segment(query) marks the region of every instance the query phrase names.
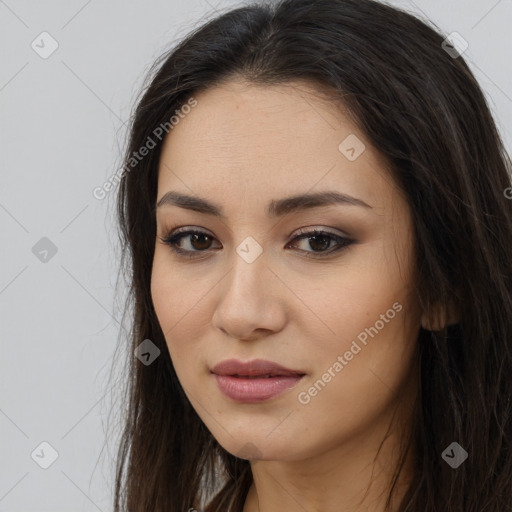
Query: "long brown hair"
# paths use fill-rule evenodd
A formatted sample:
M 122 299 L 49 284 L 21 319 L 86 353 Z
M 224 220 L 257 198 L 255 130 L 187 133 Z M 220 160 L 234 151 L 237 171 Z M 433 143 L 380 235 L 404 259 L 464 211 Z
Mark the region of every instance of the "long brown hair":
M 284 0 L 272 3 L 259 3 L 231 10 L 204 24 L 156 61 L 132 118 L 117 199 L 123 269 L 127 271 L 129 290 L 125 309 L 132 315 L 128 337 L 122 333 L 121 344 L 130 346 L 126 374 L 124 429 L 119 447 L 115 492 L 115 512 L 183 512 L 193 508 L 217 512 L 240 512 L 252 479 L 249 462 L 225 451 L 208 431 L 188 401 L 177 378 L 152 302 L 150 283 L 156 232 L 155 207 L 161 140 L 155 134 L 156 127 L 169 126 L 169 119 L 197 93 L 236 75 L 261 85 L 304 80 L 311 82 L 347 106 L 364 135 L 392 164 L 393 178 L 406 195 L 414 221 L 418 296 L 425 311 L 437 303 L 448 309 L 455 303 L 460 321 L 439 331 L 421 330 L 417 342 L 420 361 L 420 388 L 413 441 L 417 455 L 416 475 L 401 502 L 399 512 L 512 512 L 512 200 L 508 199 L 512 165 L 482 92 L 463 57 L 446 52 L 445 34 L 405 12 L 373 0 Z M 150 339 L 161 351 L 159 358 L 146 367 L 132 353 L 144 339 Z M 470 456 L 455 470 L 441 456 L 452 442 L 458 442 Z M 154 147 L 142 158 L 132 159 L 151 137 Z

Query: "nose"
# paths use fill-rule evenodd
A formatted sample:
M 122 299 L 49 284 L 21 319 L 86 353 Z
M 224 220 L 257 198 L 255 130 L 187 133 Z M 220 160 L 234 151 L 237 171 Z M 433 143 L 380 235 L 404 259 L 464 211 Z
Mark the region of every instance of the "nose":
M 254 340 L 278 332 L 284 328 L 286 321 L 284 286 L 275 274 L 268 266 L 264 251 L 253 263 L 248 263 L 234 251 L 232 268 L 217 287 L 218 298 L 212 320 L 213 326 L 228 336 L 240 340 Z

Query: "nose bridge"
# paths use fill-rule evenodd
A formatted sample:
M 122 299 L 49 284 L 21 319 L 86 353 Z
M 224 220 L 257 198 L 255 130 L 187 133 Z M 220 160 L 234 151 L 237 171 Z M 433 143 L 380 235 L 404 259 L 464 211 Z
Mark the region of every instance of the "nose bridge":
M 214 325 L 233 337 L 240 339 L 247 339 L 254 335 L 253 331 L 262 329 L 267 330 L 281 330 L 284 319 L 284 311 L 279 306 L 276 293 L 273 286 L 274 274 L 267 268 L 268 262 L 267 254 L 257 248 L 252 240 L 244 240 L 236 249 L 231 261 L 231 269 L 226 276 L 222 286 L 213 319 Z
M 267 267 L 268 264 L 267 257 L 259 243 L 256 247 L 257 242 L 245 239 L 236 249 L 232 259 L 232 267 L 227 277 L 227 282 L 225 292 L 225 299 L 230 297 L 236 300 L 243 300 L 249 303 L 258 303 L 261 299 L 268 287 L 263 285 L 268 279 L 271 274 Z

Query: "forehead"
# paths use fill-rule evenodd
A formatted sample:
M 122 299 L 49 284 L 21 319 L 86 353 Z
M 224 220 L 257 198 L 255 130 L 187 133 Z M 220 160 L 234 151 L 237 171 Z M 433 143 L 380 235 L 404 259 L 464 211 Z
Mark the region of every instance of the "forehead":
M 386 168 L 387 162 L 370 144 L 349 116 L 343 113 L 343 108 L 326 99 L 322 91 L 306 83 L 294 83 L 275 85 L 258 85 L 239 80 L 233 80 L 193 96 L 198 104 L 182 117 L 166 137 L 161 155 L 159 170 L 158 198 L 171 189 L 197 193 L 204 197 L 219 198 L 219 203 L 236 195 L 267 201 L 275 197 L 303 193 L 316 188 L 337 190 L 358 197 L 378 208 L 392 198 L 396 188 Z

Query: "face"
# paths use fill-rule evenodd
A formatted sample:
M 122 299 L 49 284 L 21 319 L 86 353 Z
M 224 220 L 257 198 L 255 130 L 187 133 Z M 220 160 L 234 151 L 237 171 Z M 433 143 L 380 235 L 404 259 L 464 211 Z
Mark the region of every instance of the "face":
M 304 83 L 264 87 L 240 81 L 231 81 L 194 96 L 198 103 L 169 133 L 163 147 L 159 169 L 157 203 L 166 196 L 157 209 L 157 232 L 151 286 L 153 303 L 180 383 L 195 410 L 220 444 L 234 455 L 262 460 L 300 460 L 356 442 L 385 424 L 395 406 L 410 408 L 405 398 L 416 389 L 415 348 L 421 317 L 414 287 L 413 225 L 407 203 L 384 166 L 385 162 L 344 112 L 322 98 L 318 91 Z M 289 198 L 314 194 L 310 199 L 294 200 Z M 230 359 L 236 363 L 217 366 Z M 185 200 L 177 194 L 197 198 Z

